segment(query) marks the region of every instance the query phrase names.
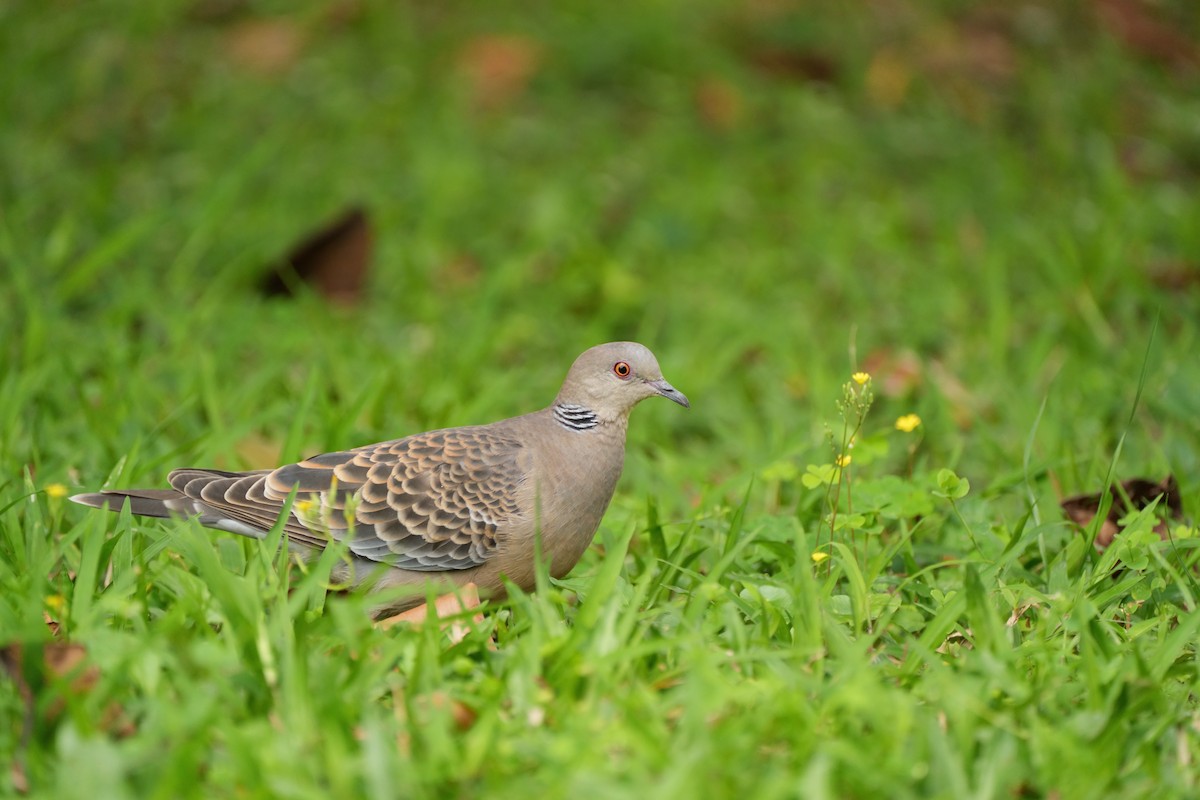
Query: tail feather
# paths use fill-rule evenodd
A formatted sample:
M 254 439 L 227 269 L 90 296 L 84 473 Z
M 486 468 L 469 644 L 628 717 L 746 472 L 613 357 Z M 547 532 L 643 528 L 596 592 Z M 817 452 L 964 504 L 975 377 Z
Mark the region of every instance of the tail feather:
M 118 512 L 128 503 L 132 515 L 159 518 L 175 518 L 196 517 L 201 525 L 253 538 L 262 538 L 271 525 L 268 521 L 264 528 L 240 521 L 211 507 L 200 500 L 173 489 L 122 489 L 72 495 L 70 500 L 81 505 Z M 214 475 L 204 473 L 199 476 L 209 480 L 218 479 L 221 475 L 236 476 L 236 473 L 218 473 Z
M 106 491 L 73 495 L 69 499 L 78 504 L 118 512 L 127 502 L 133 515 L 164 518 L 186 516 L 196 513 L 192 501 L 180 492 L 173 490 L 145 489 L 127 489 Z

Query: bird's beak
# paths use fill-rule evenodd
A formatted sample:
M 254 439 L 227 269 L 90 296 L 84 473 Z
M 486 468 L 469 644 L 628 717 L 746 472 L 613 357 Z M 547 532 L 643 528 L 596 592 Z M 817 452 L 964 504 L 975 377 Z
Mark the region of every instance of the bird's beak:
M 653 388 L 656 393 L 686 408 L 690 408 L 690 403 L 687 397 L 668 383 L 665 379 L 647 381 L 648 385 Z

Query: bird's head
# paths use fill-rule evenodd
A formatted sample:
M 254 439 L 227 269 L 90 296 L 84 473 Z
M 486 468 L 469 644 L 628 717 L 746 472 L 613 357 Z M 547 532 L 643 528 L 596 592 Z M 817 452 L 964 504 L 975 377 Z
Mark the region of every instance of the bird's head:
M 613 342 L 589 348 L 576 359 L 569 371 L 557 399 L 558 403 L 584 406 L 603 419 L 614 419 L 628 415 L 634 406 L 646 397 L 661 396 L 690 409 L 688 399 L 663 378 L 657 359 L 649 349 L 635 342 Z

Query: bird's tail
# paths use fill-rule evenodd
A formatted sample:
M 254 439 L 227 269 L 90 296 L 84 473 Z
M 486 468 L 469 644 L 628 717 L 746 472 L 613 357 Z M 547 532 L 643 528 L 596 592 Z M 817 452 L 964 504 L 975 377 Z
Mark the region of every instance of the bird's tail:
M 180 517 L 194 514 L 192 501 L 180 492 L 173 490 L 149 489 L 124 489 L 72 495 L 69 499 L 77 504 L 119 512 L 127 502 L 133 515 L 162 518 Z

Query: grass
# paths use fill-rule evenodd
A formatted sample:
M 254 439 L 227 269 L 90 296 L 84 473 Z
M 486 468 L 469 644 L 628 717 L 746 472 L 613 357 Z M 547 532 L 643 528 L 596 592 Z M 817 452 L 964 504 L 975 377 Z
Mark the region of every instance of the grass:
M 0 643 L 23 642 L 13 680 L 0 681 L 0 761 L 14 764 L 0 791 L 48 797 L 349 796 L 1157 797 L 1195 796 L 1199 753 L 1195 528 L 1179 521 L 1160 543 L 1149 519 L 1131 520 L 1123 543 L 1099 554 L 1063 518 L 1056 501 L 1127 477 L 1176 475 L 1186 510 L 1200 505 L 1199 386 L 1200 110 L 1188 74 L 1126 50 L 1090 9 L 937 2 L 894 16 L 822 8 L 746 10 L 714 2 L 521 7 L 315 6 L 116 2 L 55 13 L 17 3 L 0 12 L 0 367 Z M 442 426 L 488 421 L 546 405 L 575 354 L 601 340 L 645 341 L 694 409 L 649 402 L 634 412 L 625 474 L 594 546 L 566 580 L 495 606 L 455 645 L 434 628 L 374 630 L 359 596 L 326 597 L 321 564 L 306 574 L 281 570 L 269 547 L 181 524 L 89 513 L 47 493 L 47 486 L 159 485 L 176 464 L 247 468 Z M 261 269 L 314 226 L 358 202 L 376 223 L 374 268 L 365 300 L 350 312 L 311 294 L 269 302 L 253 290 Z M 505 99 L 481 102 L 466 45 L 503 33 L 534 66 Z M 300 48 L 273 68 L 235 55 L 248 18 L 282 19 Z M 858 369 L 871 371 L 874 400 L 853 451 L 843 448 L 838 402 Z M 83 684 L 41 666 L 58 641 L 84 648 Z M 795 59 L 764 68 L 754 52 L 798 53 L 833 70 L 816 82 Z M 1194 30 L 1195 12 L 1182 3 L 1157 10 L 1180 31 Z M 993 33 L 1007 59 L 973 61 Z M 923 422 L 909 434 L 892 424 L 912 412 Z

